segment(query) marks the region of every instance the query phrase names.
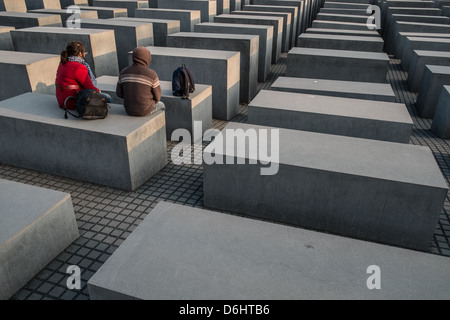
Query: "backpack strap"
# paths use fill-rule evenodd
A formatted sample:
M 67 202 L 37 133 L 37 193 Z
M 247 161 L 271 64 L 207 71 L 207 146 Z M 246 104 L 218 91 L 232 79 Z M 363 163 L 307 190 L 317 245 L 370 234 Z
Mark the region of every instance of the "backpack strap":
M 65 111 L 64 118 L 67 119 L 68 119 L 68 117 L 67 113 L 68 113 L 74 117 L 79 118 L 81 117 L 72 113 L 67 109 L 66 104 L 69 99 L 74 99 L 76 102 L 77 98 L 78 97 L 72 96 L 70 96 L 66 98 L 63 105 L 63 110 Z

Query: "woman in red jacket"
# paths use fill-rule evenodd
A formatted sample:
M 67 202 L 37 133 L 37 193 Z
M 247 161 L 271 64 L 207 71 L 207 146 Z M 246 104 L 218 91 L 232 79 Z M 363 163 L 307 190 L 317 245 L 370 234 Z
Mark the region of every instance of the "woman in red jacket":
M 60 109 L 63 108 L 66 98 L 73 96 L 77 96 L 78 91 L 85 89 L 92 89 L 101 92 L 95 85 L 96 83 L 95 77 L 90 67 L 85 61 L 85 53 L 86 55 L 84 44 L 78 41 L 73 41 L 68 44 L 66 48 L 61 54 L 61 61 L 57 71 L 55 85 L 56 83 L 56 95 Z M 71 110 L 75 110 L 76 103 L 74 99 L 69 99 L 66 104 L 67 109 Z M 111 99 L 109 96 L 105 95 L 109 103 Z

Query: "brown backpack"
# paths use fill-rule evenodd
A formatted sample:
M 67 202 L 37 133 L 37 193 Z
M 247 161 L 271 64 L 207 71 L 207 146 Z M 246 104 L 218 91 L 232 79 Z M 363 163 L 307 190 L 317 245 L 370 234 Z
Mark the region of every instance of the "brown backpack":
M 100 93 L 94 90 L 88 89 L 83 89 L 78 92 L 76 97 L 72 96 L 67 98 L 65 102 L 64 101 L 65 118 L 68 119 L 67 113 L 68 113 L 77 118 L 80 118 L 88 120 L 104 119 L 107 116 L 109 107 L 104 96 Z M 78 116 L 74 114 L 67 110 L 66 106 L 66 102 L 71 98 L 76 100 L 76 109 L 78 113 Z

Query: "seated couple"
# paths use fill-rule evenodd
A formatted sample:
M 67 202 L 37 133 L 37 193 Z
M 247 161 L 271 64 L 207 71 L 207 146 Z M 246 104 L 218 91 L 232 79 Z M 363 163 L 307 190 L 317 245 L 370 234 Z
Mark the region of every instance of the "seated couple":
M 155 71 L 149 69 L 151 58 L 150 51 L 144 47 L 138 47 L 133 52 L 133 64 L 125 68 L 121 71 L 117 85 L 116 92 L 117 96 L 124 99 L 124 106 L 127 113 L 132 116 L 147 116 L 159 110 L 164 110 L 164 104 L 160 101 L 161 97 L 161 90 L 159 80 Z M 103 93 L 96 86 L 97 81 L 89 65 L 85 60 L 86 53 L 84 45 L 78 41 L 73 41 L 68 44 L 66 49 L 61 54 L 61 59 L 56 78 L 56 95 L 60 109 L 63 108 L 66 99 L 71 96 L 77 96 L 77 92 L 83 89 L 90 89 L 95 90 L 103 95 L 109 104 L 112 98 L 107 94 Z M 74 111 L 76 103 L 72 98 L 66 101 L 66 108 Z

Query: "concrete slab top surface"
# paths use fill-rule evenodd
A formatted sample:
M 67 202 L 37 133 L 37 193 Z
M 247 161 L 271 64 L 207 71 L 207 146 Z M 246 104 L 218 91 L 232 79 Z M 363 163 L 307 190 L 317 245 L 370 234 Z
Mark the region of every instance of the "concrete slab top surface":
M 147 24 L 151 23 L 149 22 L 138 21 L 132 20 L 128 20 L 116 19 L 112 20 L 106 19 L 80 19 L 81 23 L 101 25 L 110 26 L 135 27 Z
M 370 42 L 377 42 L 382 43 L 384 42 L 382 38 L 378 38 L 359 36 L 336 35 L 314 34 L 306 33 L 304 33 L 299 36 L 299 38 L 306 38 L 330 40 L 345 40 L 349 41 Z
M 357 18 L 366 19 L 370 16 L 364 15 L 358 15 L 340 14 L 323 13 L 319 13 L 318 16 L 319 21 L 320 19 L 320 17 L 323 16 L 337 17 L 341 17 L 346 18 L 346 17 L 353 18 Z
M 367 60 L 382 60 L 389 61 L 389 57 L 386 53 L 368 52 L 355 51 L 343 50 L 323 49 L 305 48 L 295 47 L 290 50 L 288 54 L 297 54 L 312 55 L 332 57 L 341 58 L 362 59 Z
M 198 25 L 214 26 L 215 27 L 237 28 L 235 29 L 244 28 L 260 29 L 262 30 L 267 29 L 271 29 L 275 28 L 273 26 L 265 25 L 261 25 L 241 24 L 232 24 L 228 23 L 212 22 L 204 22 Z
M 405 105 L 400 103 L 396 103 L 375 101 L 349 98 L 334 97 L 319 95 L 285 92 L 281 95 L 275 91 L 262 90 L 252 101 L 248 106 L 255 106 L 265 108 L 273 108 L 285 110 L 309 112 L 324 114 L 332 114 L 337 116 L 377 120 L 389 122 L 396 122 L 409 124 L 413 124 L 412 120 Z
M 35 62 L 40 61 L 51 58 L 58 57 L 60 55 L 48 54 L 36 53 L 24 52 L 8 51 L 0 50 L 0 63 L 13 64 L 27 65 Z
M 378 32 L 370 30 L 365 31 L 361 30 L 349 30 L 341 29 L 341 30 L 321 28 L 309 28 L 305 31 L 307 32 L 314 33 L 318 32 L 323 33 L 341 33 L 358 34 L 362 36 L 371 36 L 380 37 L 380 35 Z
M 450 34 L 442 33 L 425 33 L 407 32 L 399 32 L 399 35 L 402 36 L 425 37 L 424 38 L 432 39 L 430 38 L 450 38 Z
M 417 37 L 413 37 L 409 36 L 405 38 L 409 39 L 408 40 L 417 42 L 436 43 L 450 43 L 450 37 L 440 38 L 435 38 Z
M 67 199 L 71 195 L 66 193 L 61 192 L 6 180 L 0 179 L 0 202 L 1 206 L 0 215 L 0 247 L 9 239 L 25 228 L 48 211 Z
M 446 75 L 450 74 L 450 68 L 449 66 L 431 65 L 426 65 L 427 68 L 434 74 L 439 74 Z
M 218 16 L 216 16 L 221 18 L 246 19 L 260 20 L 275 21 L 280 21 L 284 18 L 280 17 L 261 16 L 257 15 L 259 16 L 248 14 L 223 14 Z
M 70 34 L 85 35 L 89 35 L 99 33 L 108 32 L 108 30 L 102 29 L 94 29 L 86 28 L 74 29 L 70 29 L 62 27 L 47 27 L 40 26 L 36 27 L 33 27 L 20 29 L 13 31 L 16 32 L 29 32 L 57 34 Z
M 321 24 L 325 24 L 334 25 L 332 24 L 340 25 L 357 26 L 368 26 L 364 23 L 346 22 L 337 21 L 325 20 L 323 20 L 317 19 L 313 21 Z
M 9 12 L 0 12 L 0 16 L 12 17 L 27 18 L 46 18 L 56 16 L 52 14 L 36 13 L 31 13 L 17 12 L 13 12 L 7 11 Z
M 180 32 L 168 35 L 168 37 L 191 37 L 195 38 L 216 39 L 222 39 L 227 40 L 225 39 L 238 40 L 249 40 L 258 39 L 260 38 L 256 35 L 236 34 L 213 33 L 193 32 Z
M 152 11 L 171 12 L 180 12 L 193 14 L 196 16 L 198 15 L 200 18 L 201 11 L 199 10 L 195 10 L 179 9 L 161 8 L 141 8 L 137 10 L 140 11 Z
M 357 138 L 303 131 L 230 122 L 222 131 L 233 130 L 270 130 L 274 129 L 279 130 L 279 164 L 296 166 L 372 178 L 427 186 L 439 188 L 448 189 L 446 182 L 429 147 L 404 144 Z M 227 148 L 216 148 L 216 139 L 206 147 L 204 152 L 209 153 L 214 152 L 220 155 L 234 157 L 236 153 L 231 146 Z M 246 149 L 247 159 L 258 161 L 258 154 L 249 154 Z M 227 144 L 234 143 L 231 139 L 225 139 Z M 270 138 L 267 150 L 272 150 Z
M 450 25 L 446 24 L 442 24 L 428 23 L 415 22 L 401 21 L 395 21 L 396 24 L 404 25 L 408 25 L 425 26 L 430 26 L 444 28 L 450 28 Z
M 239 52 L 231 51 L 213 50 L 201 49 L 177 48 L 171 47 L 160 47 L 150 46 L 146 48 L 148 48 L 152 54 L 162 55 L 166 55 L 182 57 L 189 56 L 189 57 L 210 59 L 217 60 L 229 59 L 237 54 L 241 55 Z
M 159 202 L 131 234 L 88 282 L 91 293 L 106 290 L 115 294 L 141 299 L 199 300 L 235 300 L 292 299 L 296 300 L 323 299 L 449 299 L 450 276 L 447 271 L 450 266 L 449 258 L 312 231 L 294 227 L 163 202 Z M 382 275 L 382 290 L 367 290 L 368 267 L 375 264 L 380 267 Z
M 55 96 L 35 93 L 27 93 L 16 97 L 0 101 L 0 116 L 22 119 L 27 121 L 44 123 L 51 125 L 66 127 L 83 130 L 126 137 L 141 127 L 152 118 L 156 117 L 159 113 L 149 117 L 132 117 L 127 115 L 123 106 L 116 104 L 110 104 L 109 114 L 105 119 L 89 121 L 75 118 L 69 115 L 68 119 L 64 119 L 64 111 L 59 107 Z M 160 128 L 154 127 L 155 131 Z
M 271 85 L 274 86 L 289 88 L 296 88 L 300 87 L 306 89 L 323 90 L 327 91 L 346 92 L 351 93 L 355 92 L 369 95 L 373 94 L 384 95 L 389 94 L 395 97 L 395 94 L 390 84 L 374 83 L 351 81 L 330 80 L 324 79 L 301 78 L 297 77 L 278 77 L 276 81 Z
M 414 51 L 418 56 L 437 57 L 441 57 L 446 58 L 450 57 L 450 52 L 444 51 L 437 51 L 419 50 L 414 50 Z
M 120 20 L 127 21 L 132 21 L 154 23 L 161 23 L 174 24 L 178 24 L 179 26 L 179 20 L 166 19 L 146 18 L 128 17 L 117 17 L 115 18 L 111 18 L 106 20 L 115 21 L 122 21 Z

